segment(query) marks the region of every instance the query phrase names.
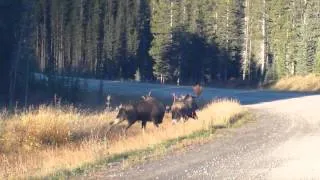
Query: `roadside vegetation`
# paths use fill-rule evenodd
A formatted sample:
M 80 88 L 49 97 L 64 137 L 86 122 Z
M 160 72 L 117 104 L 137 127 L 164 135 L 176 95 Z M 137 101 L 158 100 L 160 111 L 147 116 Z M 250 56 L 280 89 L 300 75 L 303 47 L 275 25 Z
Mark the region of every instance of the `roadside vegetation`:
M 271 89 L 283 91 L 288 91 L 307 92 L 320 92 L 320 76 L 315 74 L 308 74 L 310 75 L 302 76 L 294 76 L 280 79 L 269 87 L 271 87 Z
M 191 141 L 182 141 L 185 139 L 194 139 L 198 137 L 208 136 L 217 128 L 226 128 L 230 126 L 248 112 L 237 101 L 233 100 L 222 99 L 213 101 L 198 112 L 199 120 L 194 120 L 190 119 L 185 123 L 171 124 L 171 119 L 170 114 L 166 114 L 163 124 L 157 130 L 151 123 L 147 125 L 146 134 L 142 135 L 141 125 L 138 123 L 128 130 L 127 136 L 124 136 L 122 128 L 125 127 L 125 123 L 114 128 L 111 132 L 107 133 L 109 122 L 115 118 L 116 112 L 110 112 L 106 111 L 98 112 L 87 112 L 76 108 L 72 106 L 52 105 L 44 105 L 37 108 L 31 108 L 25 112 L 22 112 L 11 115 L 3 111 L 0 116 L 0 179 L 23 178 L 29 178 L 31 177 L 40 178 L 59 175 L 67 175 L 76 172 L 81 172 L 85 169 L 95 164 L 111 162 L 123 158 L 132 159 L 133 158 L 137 159 L 141 158 L 137 152 L 159 153 L 170 146 L 174 145 L 177 147 L 193 142 Z

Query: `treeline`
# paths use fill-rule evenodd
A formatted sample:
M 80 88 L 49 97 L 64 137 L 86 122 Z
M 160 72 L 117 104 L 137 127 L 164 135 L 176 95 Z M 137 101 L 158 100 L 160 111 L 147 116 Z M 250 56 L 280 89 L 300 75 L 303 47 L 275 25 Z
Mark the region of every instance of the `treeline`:
M 163 76 L 167 81 L 175 81 L 179 78 L 181 83 L 186 83 L 198 81 L 209 83 L 216 80 L 227 80 L 231 79 L 256 80 L 262 82 L 273 80 L 286 76 L 320 72 L 320 0 L 314 0 L 202 0 L 52 0 L 38 0 L 34 1 L 20 0 L 0 0 L 1 15 L 0 19 L 1 43 L 1 67 L 2 79 L 13 88 L 18 80 L 27 86 L 29 78 L 28 74 L 35 71 L 55 74 L 94 77 L 104 79 L 116 79 L 155 80 Z
M 108 79 L 126 79 L 153 80 L 161 76 L 170 81 L 180 78 L 181 82 L 210 80 L 217 77 L 226 79 L 231 76 L 236 77 L 240 75 L 239 66 L 241 54 L 241 44 L 242 24 L 243 10 L 240 2 L 228 2 L 216 4 L 215 1 L 180 1 L 160 0 L 156 1 L 140 0 L 83 0 L 79 1 L 71 0 L 43 0 L 35 3 L 33 8 L 34 16 L 32 20 L 35 27 L 32 36 L 29 40 L 35 52 L 35 57 L 39 70 L 47 73 L 72 74 Z
M 19 66 L 16 64 L 14 64 L 14 59 L 18 59 L 17 58 L 14 53 L 20 38 L 17 29 L 19 29 L 19 25 L 21 14 L 21 1 L 16 0 L 8 1 L 4 0 L 0 0 L 0 84 L 1 82 L 0 89 L 0 102 L 1 100 L 1 94 L 3 97 L 8 97 L 9 93 L 10 82 L 14 79 L 13 77 L 13 73 L 11 73 L 11 68 L 14 66 Z M 9 98 L 5 98 L 6 102 Z
M 35 21 L 34 34 L 31 40 L 35 51 L 35 57 L 40 71 L 62 74 L 69 73 L 109 79 L 122 78 L 128 79 L 132 77 L 138 67 L 146 66 L 140 69 L 151 67 L 149 55 L 143 51 L 148 48 L 150 39 L 148 16 L 148 3 L 145 1 L 138 1 L 128 0 L 124 1 L 108 0 L 61 0 L 57 1 L 51 0 L 41 0 L 36 3 L 34 7 L 34 17 L 33 21 Z M 150 76 L 150 72 L 144 72 L 142 76 Z
M 226 79 L 240 76 L 240 69 L 242 38 L 242 28 L 243 8 L 240 1 L 217 3 L 213 1 L 175 1 L 163 0 L 159 1 L 137 0 L 83 0 L 79 1 L 71 0 L 40 0 L 32 3 L 27 1 L 21 3 L 28 4 L 29 9 L 25 10 L 29 18 L 25 19 L 28 30 L 23 29 L 27 27 L 21 27 L 26 35 L 24 38 L 29 45 L 28 50 L 32 70 L 53 74 L 87 76 L 108 79 L 119 79 L 154 80 L 162 76 L 168 81 L 175 81 L 179 78 L 181 83 L 185 83 L 197 81 L 210 81 L 214 79 Z
M 274 79 L 278 79 L 285 76 L 300 75 L 305 75 L 309 73 L 320 73 L 319 65 L 320 61 L 320 1 L 316 0 L 245 0 L 245 4 L 244 35 L 245 42 L 243 48 L 242 74 L 244 78 L 255 78 L 262 76 L 265 80 Z M 257 71 L 260 65 L 260 75 Z

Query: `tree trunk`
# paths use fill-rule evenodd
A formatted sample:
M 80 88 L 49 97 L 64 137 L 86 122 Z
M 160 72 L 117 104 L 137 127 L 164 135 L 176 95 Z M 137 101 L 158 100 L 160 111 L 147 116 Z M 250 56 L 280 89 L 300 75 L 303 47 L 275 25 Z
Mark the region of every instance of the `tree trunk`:
M 171 29 L 170 36 L 171 42 L 173 37 L 172 31 L 173 25 L 173 1 L 171 0 L 170 3 L 170 27 Z
M 30 65 L 29 58 L 27 58 L 26 61 L 27 61 L 26 64 L 27 62 L 26 67 L 26 72 L 25 87 L 25 93 L 24 104 L 25 108 L 27 108 L 28 102 L 29 85 L 29 81 Z
M 247 75 L 249 62 L 248 48 L 249 44 L 249 0 L 246 0 L 245 3 L 246 12 L 245 15 L 245 31 L 244 33 L 245 43 L 244 45 L 245 49 L 243 53 L 243 58 L 242 71 L 243 69 L 242 79 L 245 80 Z
M 226 39 L 227 43 L 226 46 L 227 44 L 227 52 L 229 49 L 229 31 L 228 33 L 229 29 L 229 0 L 227 2 L 227 13 L 226 11 L 227 15 L 227 16 L 226 20 L 227 18 L 226 23 L 227 31 L 227 35 Z
M 226 23 L 226 24 L 227 30 L 226 28 L 227 32 L 226 41 L 226 47 L 227 45 L 226 49 L 228 53 L 229 51 L 229 0 L 227 0 L 227 10 L 226 14 L 227 12 L 226 16 L 227 14 L 226 20 L 227 18 Z M 223 64 L 225 64 L 224 67 L 224 79 L 226 82 L 227 78 L 228 65 L 227 61 Z
M 183 23 L 187 22 L 186 21 L 186 4 L 184 3 L 186 3 L 184 0 L 183 4 L 184 2 L 183 7 Z
M 11 66 L 12 68 L 10 74 L 10 78 L 9 95 L 9 109 L 12 110 L 14 103 L 16 87 L 17 73 L 17 69 L 20 61 L 21 45 L 21 41 L 18 42 L 17 52 L 14 59 L 13 64 Z
M 170 26 L 172 29 L 173 25 L 173 1 L 170 1 Z
M 252 80 L 251 67 L 250 58 L 251 60 L 252 46 L 252 41 L 250 38 L 249 43 L 248 58 L 248 79 L 251 80 Z
M 262 38 L 263 38 L 262 42 L 262 46 L 261 50 L 262 48 L 261 64 L 261 76 L 264 76 L 266 60 L 266 0 L 261 0 L 263 1 L 262 24 Z

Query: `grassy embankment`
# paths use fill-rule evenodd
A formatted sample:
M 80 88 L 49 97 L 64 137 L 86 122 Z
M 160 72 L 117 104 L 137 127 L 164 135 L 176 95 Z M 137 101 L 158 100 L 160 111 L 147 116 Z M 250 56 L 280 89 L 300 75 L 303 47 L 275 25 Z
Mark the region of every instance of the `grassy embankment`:
M 302 76 L 295 76 L 284 78 L 281 79 L 271 85 L 270 86 L 271 89 L 282 91 L 287 91 L 306 92 L 320 92 L 320 77 L 319 75 L 311 74 L 310 75 Z
M 136 123 L 132 128 L 130 128 L 126 137 L 122 136 L 122 129 L 125 124 L 114 129 L 110 132 L 106 134 L 109 123 L 115 116 L 117 112 L 85 112 L 70 106 L 57 107 L 49 106 L 43 106 L 10 116 L 3 112 L 0 116 L 0 179 L 21 178 L 33 177 L 38 178 L 79 174 L 104 164 L 122 159 L 127 159 L 122 162 L 131 163 L 142 159 L 147 155 L 152 156 L 163 154 L 169 149 L 180 147 L 181 148 L 190 143 L 203 142 L 209 138 L 216 128 L 226 128 L 238 123 L 244 120 L 248 113 L 236 100 L 223 100 L 212 101 L 198 113 L 199 120 L 190 120 L 185 123 L 181 123 L 176 125 L 172 125 L 170 115 L 166 114 L 164 121 L 160 128 L 156 129 L 151 123 L 147 125 L 147 130 L 144 136 L 141 132 L 140 123 Z

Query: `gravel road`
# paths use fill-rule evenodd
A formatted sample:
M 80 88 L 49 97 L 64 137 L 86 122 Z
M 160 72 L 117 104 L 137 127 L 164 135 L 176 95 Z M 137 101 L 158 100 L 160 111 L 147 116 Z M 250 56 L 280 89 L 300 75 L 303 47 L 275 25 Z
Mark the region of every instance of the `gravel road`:
M 160 160 L 148 162 L 123 170 L 120 168 L 106 168 L 82 178 L 77 177 L 76 179 L 154 179 L 266 179 L 320 179 L 320 117 L 317 113 L 320 106 L 320 95 L 315 95 L 299 93 L 284 93 L 260 90 L 237 90 L 213 88 L 205 88 L 201 97 L 204 101 L 219 97 L 229 97 L 238 99 L 244 105 L 250 109 L 256 116 L 256 121 L 236 129 L 229 129 L 218 132 L 217 136 L 211 142 L 201 146 L 194 146 L 192 149 L 180 154 L 169 154 Z M 109 93 L 116 93 L 119 95 L 142 95 L 147 94 L 151 89 L 153 95 L 162 98 L 170 97 L 170 93 L 192 93 L 191 87 L 187 86 L 174 86 L 155 84 L 124 83 L 115 81 L 103 81 L 104 90 Z M 86 80 L 90 90 L 94 91 L 99 88 L 99 81 L 95 80 Z

